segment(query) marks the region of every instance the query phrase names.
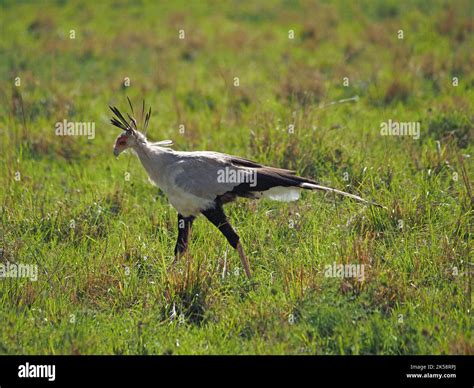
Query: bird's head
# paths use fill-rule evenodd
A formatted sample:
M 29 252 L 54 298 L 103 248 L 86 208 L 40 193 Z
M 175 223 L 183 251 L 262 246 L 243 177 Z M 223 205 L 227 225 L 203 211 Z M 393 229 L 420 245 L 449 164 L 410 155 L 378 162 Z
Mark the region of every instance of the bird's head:
M 115 142 L 113 151 L 114 155 L 114 156 L 118 157 L 122 152 L 129 148 L 133 148 L 136 144 L 136 139 L 130 132 L 124 131 L 117 137 Z
M 130 100 L 127 97 L 131 110 L 131 115 L 127 112 L 128 121 L 121 113 L 118 108 L 110 106 L 110 108 L 115 115 L 111 120 L 111 123 L 115 126 L 123 130 L 123 131 L 116 139 L 114 146 L 113 152 L 116 157 L 128 148 L 134 148 L 139 145 L 140 142 L 144 142 L 146 138 L 138 129 L 137 121 L 134 116 L 133 107 Z M 151 114 L 151 107 L 145 115 L 145 103 L 143 100 L 143 104 L 141 120 L 143 123 L 142 131 L 146 131 Z

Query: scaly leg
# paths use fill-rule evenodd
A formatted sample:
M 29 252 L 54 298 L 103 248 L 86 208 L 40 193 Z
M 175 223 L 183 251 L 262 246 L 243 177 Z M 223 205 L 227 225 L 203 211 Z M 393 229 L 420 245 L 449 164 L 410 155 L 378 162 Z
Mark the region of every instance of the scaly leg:
M 203 215 L 212 223 L 217 227 L 226 238 L 231 246 L 236 249 L 239 255 L 246 274 L 249 279 L 251 278 L 250 266 L 240 243 L 240 238 L 230 224 L 221 206 L 219 204 L 213 209 L 209 209 L 202 212 Z

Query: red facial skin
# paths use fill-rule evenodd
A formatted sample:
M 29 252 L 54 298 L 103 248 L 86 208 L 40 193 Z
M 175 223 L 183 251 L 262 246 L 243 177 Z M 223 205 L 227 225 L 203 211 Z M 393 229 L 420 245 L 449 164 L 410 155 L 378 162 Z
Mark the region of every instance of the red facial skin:
M 119 157 L 118 156 L 127 146 L 127 136 L 125 135 L 123 135 L 118 138 L 117 139 L 115 144 L 113 154 L 114 152 L 115 157 Z
M 122 135 L 124 136 L 119 137 L 116 142 L 116 146 L 124 146 L 126 145 L 127 137 L 128 136 Z

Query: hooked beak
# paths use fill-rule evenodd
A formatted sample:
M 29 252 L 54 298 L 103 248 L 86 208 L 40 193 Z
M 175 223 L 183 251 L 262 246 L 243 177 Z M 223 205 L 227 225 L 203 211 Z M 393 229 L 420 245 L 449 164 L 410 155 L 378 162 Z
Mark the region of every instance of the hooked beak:
M 113 152 L 114 156 L 117 157 L 119 156 L 120 152 L 118 148 L 116 147 L 114 147 Z

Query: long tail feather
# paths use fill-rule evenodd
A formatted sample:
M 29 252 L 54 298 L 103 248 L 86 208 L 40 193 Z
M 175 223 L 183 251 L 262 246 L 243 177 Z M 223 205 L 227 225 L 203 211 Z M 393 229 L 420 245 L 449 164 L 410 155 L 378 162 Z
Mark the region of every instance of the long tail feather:
M 332 193 L 350 198 L 362 203 L 375 206 L 386 209 L 385 207 L 372 201 L 366 200 L 356 195 L 352 194 L 339 190 L 316 184 L 310 183 L 304 183 L 300 185 L 300 187 L 306 189 L 323 191 Z
M 237 196 L 246 197 L 251 197 L 255 195 L 255 192 L 266 192 L 266 196 L 273 199 L 282 200 L 296 200 L 298 196 L 294 189 L 304 189 L 324 191 L 350 198 L 359 202 L 383 208 L 385 207 L 374 202 L 362 198 L 356 195 L 328 187 L 320 185 L 313 180 L 295 175 L 295 171 L 265 166 L 250 160 L 228 155 L 230 165 L 235 168 L 244 168 L 252 170 L 256 172 L 256 184 L 252 186 L 247 183 L 243 183 L 235 187 L 231 192 Z

